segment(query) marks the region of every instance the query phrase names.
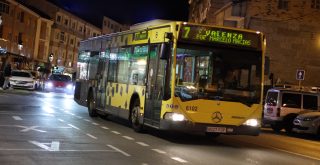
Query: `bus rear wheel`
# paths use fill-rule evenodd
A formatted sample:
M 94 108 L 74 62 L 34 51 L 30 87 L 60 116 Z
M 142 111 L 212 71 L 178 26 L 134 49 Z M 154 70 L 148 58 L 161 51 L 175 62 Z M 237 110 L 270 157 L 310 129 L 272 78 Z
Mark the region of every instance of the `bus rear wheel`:
M 140 103 L 139 99 L 136 99 L 134 102 L 131 110 L 130 119 L 132 127 L 135 130 L 133 131 L 139 132 L 143 132 L 143 126 L 140 122 Z
M 98 116 L 95 106 L 94 98 L 92 92 L 90 92 L 88 98 L 88 112 L 90 117 L 96 117 Z

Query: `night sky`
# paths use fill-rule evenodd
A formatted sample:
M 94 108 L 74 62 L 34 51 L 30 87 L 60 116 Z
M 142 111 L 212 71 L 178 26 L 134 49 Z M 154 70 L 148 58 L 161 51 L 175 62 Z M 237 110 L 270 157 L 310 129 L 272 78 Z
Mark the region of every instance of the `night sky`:
M 48 0 L 70 12 L 91 23 L 96 26 L 101 28 L 103 16 L 106 16 L 118 22 L 123 24 L 127 24 L 131 25 L 137 23 L 147 21 L 154 19 L 163 19 L 183 21 L 188 21 L 188 0 Z

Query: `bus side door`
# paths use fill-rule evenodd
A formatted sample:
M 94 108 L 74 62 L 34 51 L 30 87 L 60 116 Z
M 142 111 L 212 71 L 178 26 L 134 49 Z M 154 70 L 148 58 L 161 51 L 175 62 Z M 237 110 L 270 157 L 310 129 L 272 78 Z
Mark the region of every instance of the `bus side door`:
M 102 109 L 100 110 L 105 110 L 106 100 L 106 87 L 107 83 L 108 67 L 109 60 L 104 59 L 100 58 L 99 61 L 97 73 L 97 95 L 96 102 L 97 108 Z
M 158 45 L 151 45 L 150 47 L 148 68 L 147 87 L 145 112 L 144 116 L 145 118 L 144 122 L 147 124 L 150 124 L 154 126 L 159 126 L 161 110 L 161 106 L 163 95 L 164 78 L 165 70 L 165 65 L 166 61 L 164 60 L 160 60 L 159 55 L 159 50 L 160 46 Z

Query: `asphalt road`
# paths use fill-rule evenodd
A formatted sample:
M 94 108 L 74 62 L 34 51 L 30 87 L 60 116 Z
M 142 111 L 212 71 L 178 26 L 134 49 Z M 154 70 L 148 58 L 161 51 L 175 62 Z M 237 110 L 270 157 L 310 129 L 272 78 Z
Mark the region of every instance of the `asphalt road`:
M 269 165 L 273 164 L 290 165 L 296 164 L 311 165 L 320 165 L 320 140 L 302 136 L 288 136 L 284 134 L 275 134 L 266 128 L 259 137 L 243 136 L 222 136 L 212 139 L 201 136 L 176 133 L 169 133 L 152 130 L 142 134 L 136 133 L 131 129 L 127 122 L 111 117 L 107 119 L 99 118 L 90 118 L 87 113 L 87 109 L 76 104 L 71 96 L 60 94 L 13 90 L 11 91 L 0 91 L 0 165 L 8 165 L 82 165 L 95 164 L 110 165 L 118 165 L 127 164 L 131 165 L 184 164 L 205 165 L 262 164 Z

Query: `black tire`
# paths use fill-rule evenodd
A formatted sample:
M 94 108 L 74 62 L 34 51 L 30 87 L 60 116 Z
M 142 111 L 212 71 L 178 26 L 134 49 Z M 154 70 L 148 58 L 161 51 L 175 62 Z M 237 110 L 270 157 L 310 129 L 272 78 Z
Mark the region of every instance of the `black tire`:
M 96 110 L 94 98 L 92 92 L 90 92 L 88 98 L 88 107 L 87 105 L 88 109 L 88 112 L 90 117 L 97 117 L 98 115 L 97 111 Z
M 283 128 L 279 125 L 281 124 L 271 124 L 271 127 L 273 130 L 274 131 L 277 133 L 279 133 L 282 129 Z
M 144 131 L 142 123 L 140 123 L 140 103 L 139 99 L 136 99 L 133 104 L 131 111 L 130 117 L 130 121 L 133 129 L 135 130 L 133 131 L 139 132 L 140 132 L 140 133 Z
M 291 134 L 292 132 L 293 126 L 293 122 L 296 116 L 297 115 L 293 115 L 286 117 L 284 120 L 284 122 L 285 128 L 284 128 L 287 134 Z

